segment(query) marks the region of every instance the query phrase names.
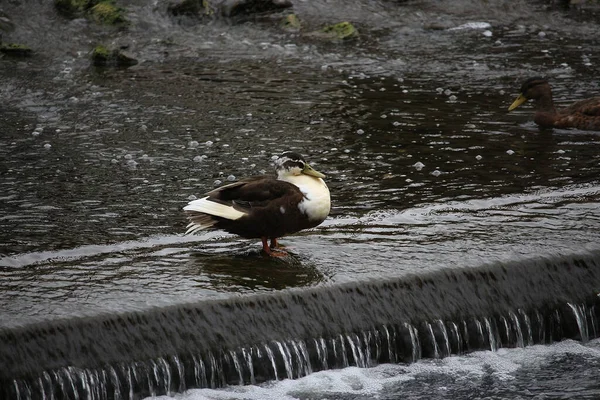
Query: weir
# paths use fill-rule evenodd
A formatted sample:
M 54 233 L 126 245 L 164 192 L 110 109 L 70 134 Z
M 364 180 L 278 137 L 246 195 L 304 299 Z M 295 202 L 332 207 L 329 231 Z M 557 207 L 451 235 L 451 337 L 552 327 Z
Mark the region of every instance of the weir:
M 449 268 L 425 274 L 334 285 L 178 305 L 120 314 L 50 321 L 0 331 L 0 397 L 10 399 L 137 399 L 145 396 L 181 392 L 189 388 L 261 383 L 267 380 L 293 379 L 321 370 L 351 366 L 367 367 L 382 363 L 413 362 L 422 358 L 436 358 L 483 349 L 495 350 L 501 347 L 520 347 L 570 338 L 585 341 L 600 335 L 600 250 L 568 255 L 492 263 L 470 268 Z

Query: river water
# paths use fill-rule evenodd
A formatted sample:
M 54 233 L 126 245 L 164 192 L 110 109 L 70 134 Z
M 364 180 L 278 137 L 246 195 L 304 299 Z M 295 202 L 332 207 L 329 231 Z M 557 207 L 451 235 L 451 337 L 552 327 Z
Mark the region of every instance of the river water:
M 225 18 L 201 22 L 167 16 L 164 5 L 152 6 L 141 1 L 124 1 L 131 24 L 126 30 L 110 30 L 80 19 L 65 21 L 46 3 L 35 16 L 27 12 L 34 2 L 1 4 L 17 28 L 3 39 L 29 44 L 36 51 L 31 59 L 0 58 L 0 201 L 0 327 L 5 338 L 34 337 L 22 355 L 8 344 L 1 352 L 15 362 L 0 373 L 3 393 L 22 398 L 37 398 L 35 385 L 25 382 L 37 365 L 51 375 L 88 376 L 78 391 L 96 398 L 174 393 L 196 386 L 215 387 L 186 393 L 183 399 L 214 398 L 589 398 L 600 398 L 598 352 L 597 334 L 600 251 L 600 133 L 564 130 L 540 131 L 533 123 L 530 104 L 510 113 L 506 111 L 525 77 L 548 75 L 558 105 L 599 94 L 598 10 L 588 5 L 567 9 L 545 2 L 451 2 L 293 1 L 293 10 L 305 24 L 299 33 L 280 29 L 278 13 L 235 24 Z M 291 256 L 274 260 L 261 257 L 259 244 L 214 231 L 187 238 L 182 207 L 190 200 L 223 183 L 249 175 L 272 173 L 274 156 L 289 148 L 304 154 L 313 167 L 326 174 L 334 205 L 329 219 L 315 229 L 282 239 Z M 132 372 L 131 364 L 176 354 L 198 367 L 196 351 L 203 356 L 224 350 L 234 378 L 225 370 L 176 384 L 163 381 L 178 362 L 154 370 L 155 381 L 129 385 L 132 395 L 109 396 L 93 389 L 89 373 L 113 364 Z M 161 329 L 192 333 L 177 317 L 181 307 L 201 310 L 223 304 L 242 309 L 259 296 L 269 307 L 247 312 L 247 326 L 214 312 L 225 324 L 219 341 L 158 350 L 151 347 L 169 338 Z M 336 335 L 342 334 L 341 344 L 380 348 L 376 338 L 390 327 L 419 335 L 425 353 L 409 360 L 389 349 L 390 356 L 328 360 L 311 352 L 335 348 Z M 92 331 L 125 314 L 124 332 L 66 339 L 104 341 L 103 350 L 77 359 L 50 331 Z M 430 281 L 454 302 L 419 293 L 398 317 L 386 308 L 386 299 L 398 294 L 386 285 L 416 278 Z M 130 69 L 93 69 L 87 55 L 92 45 L 102 41 L 123 46 L 141 62 Z M 232 364 L 247 350 L 256 364 L 265 343 L 298 345 L 298 353 L 263 359 L 279 366 L 256 381 L 253 369 Z M 360 38 L 345 42 L 324 40 L 308 34 L 325 23 L 352 20 Z M 446 337 L 447 351 L 435 352 L 436 338 L 474 317 L 479 325 L 491 324 L 477 346 L 457 328 L 454 342 Z M 335 292 L 341 287 L 368 293 L 369 306 L 351 314 Z M 470 278 L 476 285 L 471 295 L 447 288 L 452 277 L 485 270 L 497 278 Z M 128 345 L 132 354 L 109 343 L 141 332 L 137 315 L 153 324 L 149 341 Z M 271 332 L 255 321 L 280 315 L 274 304 L 291 304 L 290 319 Z M 559 325 L 565 334 L 549 333 L 518 341 L 518 335 L 538 315 L 541 329 Z M 310 317 L 285 296 L 323 296 Z M 294 324 L 322 312 L 332 320 L 320 327 Z M 330 345 L 304 351 L 300 343 L 329 339 Z M 302 373 L 288 373 L 286 362 L 303 364 Z M 477 285 L 489 287 L 488 295 L 477 292 Z M 71 375 L 64 367 L 88 372 Z M 502 329 L 502 318 L 515 324 Z M 424 344 L 430 328 L 433 342 Z M 218 374 L 223 384 L 209 382 Z

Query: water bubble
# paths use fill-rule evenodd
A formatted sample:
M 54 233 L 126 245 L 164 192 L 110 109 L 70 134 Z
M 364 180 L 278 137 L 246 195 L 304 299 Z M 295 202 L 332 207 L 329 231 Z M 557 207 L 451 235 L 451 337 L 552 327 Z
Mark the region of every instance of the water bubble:
M 134 160 L 128 160 L 127 162 L 127 166 L 132 167 L 130 168 L 134 168 L 139 164 Z
M 191 201 L 195 200 L 198 198 L 194 195 L 192 194 L 188 196 L 187 199 Z
M 275 161 L 280 158 L 279 157 L 278 155 L 273 155 L 271 158 L 272 161 Z
M 213 142 L 209 140 L 205 142 L 205 145 L 208 146 L 212 146 L 213 144 Z
M 338 151 L 338 148 L 334 147 L 329 150 L 331 151 Z
M 475 124 L 467 124 L 466 123 L 465 128 L 469 129 L 473 129 L 477 127 L 476 126 Z
M 149 156 L 147 154 L 143 154 L 141 157 L 141 159 L 146 160 L 148 160 Z
M 193 140 L 188 142 L 188 147 L 193 148 L 198 146 L 199 145 L 198 141 Z
M 47 143 L 42 146 L 46 149 L 50 149 L 52 147 L 51 144 Z
M 41 132 L 36 130 L 32 132 L 32 136 L 39 136 Z
M 383 88 L 381 88 L 378 90 L 382 92 L 386 91 L 386 89 L 382 87 Z
M 450 89 L 446 89 L 444 92 L 445 95 L 448 96 L 452 94 L 452 91 Z
M 475 160 L 479 160 L 478 161 L 482 159 L 483 157 L 481 155 L 477 155 L 475 158 L 477 159 Z
M 558 154 L 563 154 L 566 152 L 564 150 L 560 149 L 555 152 Z
M 218 179 L 214 181 L 214 185 L 218 185 L 217 186 L 222 184 L 222 181 Z
M 416 162 L 418 163 L 413 164 L 413 167 L 418 171 L 419 171 L 423 169 L 425 165 L 421 162 Z
M 111 158 L 111 163 L 114 164 L 118 163 L 118 160 L 113 158 L 112 160 Z
M 512 150 L 510 149 L 505 152 L 509 155 L 513 155 L 515 152 Z
M 387 115 L 386 114 L 382 114 L 380 117 L 380 118 L 385 119 L 387 118 Z
M 148 129 L 147 125 L 143 124 L 140 126 L 140 128 L 142 131 L 146 131 Z
M 228 181 L 235 181 L 236 179 L 237 178 L 233 175 L 229 175 L 227 178 Z
M 454 95 L 452 95 L 448 97 L 449 101 L 453 102 L 457 100 L 457 97 Z
M 363 129 L 359 129 L 355 132 L 360 135 L 364 134 L 364 130 Z
M 204 160 L 203 156 L 199 155 L 197 157 L 196 155 L 193 159 L 194 162 L 202 162 Z
M 541 30 L 538 34 L 538 35 L 540 38 L 544 38 L 546 35 L 546 33 L 542 31 Z
M 489 30 L 485 30 L 483 33 L 484 36 L 487 37 L 491 37 L 493 35 L 491 31 Z
M 403 93 L 405 94 L 409 92 L 408 91 L 407 89 L 403 89 L 402 92 Z
M 124 159 L 128 160 L 132 160 L 133 158 L 134 157 L 130 154 L 126 154 L 124 157 Z
M 394 121 L 393 124 L 393 126 L 397 126 L 396 127 L 401 125 L 401 123 L 397 121 Z
M 437 89 L 436 87 L 436 92 L 440 94 L 444 92 L 444 89 L 440 87 L 438 87 Z
M 431 172 L 431 175 L 436 176 L 436 177 L 440 175 L 441 175 L 441 171 L 437 170 L 435 170 Z

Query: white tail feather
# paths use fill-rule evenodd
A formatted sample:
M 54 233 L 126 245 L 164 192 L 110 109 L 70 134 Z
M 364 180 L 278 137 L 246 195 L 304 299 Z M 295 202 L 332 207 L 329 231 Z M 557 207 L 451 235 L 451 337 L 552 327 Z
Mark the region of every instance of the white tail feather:
M 219 217 L 231 220 L 236 220 L 248 214 L 237 210 L 231 206 L 224 205 L 213 201 L 208 200 L 208 196 L 203 198 L 192 201 L 186 206 L 184 208 L 185 211 L 188 211 L 201 213 Z

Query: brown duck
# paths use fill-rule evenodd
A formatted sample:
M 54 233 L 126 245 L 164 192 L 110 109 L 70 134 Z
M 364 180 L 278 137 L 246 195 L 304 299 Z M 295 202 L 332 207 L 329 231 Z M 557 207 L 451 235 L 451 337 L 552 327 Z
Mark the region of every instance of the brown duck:
M 536 112 L 534 116 L 534 122 L 539 126 L 545 128 L 574 128 L 582 130 L 596 130 L 600 131 L 600 97 L 591 98 L 577 102 L 568 107 L 557 110 L 554 106 L 552 96 L 551 87 L 546 79 L 539 77 L 534 77 L 526 80 L 522 85 L 520 94 L 514 102 L 509 106 L 508 111 L 511 111 L 532 98 L 536 103 Z

